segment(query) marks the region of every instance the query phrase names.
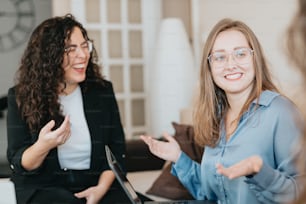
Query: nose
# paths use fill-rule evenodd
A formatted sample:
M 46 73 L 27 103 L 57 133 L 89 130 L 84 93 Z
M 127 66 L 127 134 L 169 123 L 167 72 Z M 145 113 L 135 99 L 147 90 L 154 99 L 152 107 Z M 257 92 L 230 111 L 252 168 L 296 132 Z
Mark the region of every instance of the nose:
M 232 68 L 236 67 L 236 62 L 233 56 L 233 55 L 230 54 L 230 56 L 229 54 L 226 62 L 226 67 L 228 68 Z
M 78 47 L 76 55 L 76 57 L 82 58 L 86 57 L 87 53 L 86 50 L 85 50 L 80 47 Z

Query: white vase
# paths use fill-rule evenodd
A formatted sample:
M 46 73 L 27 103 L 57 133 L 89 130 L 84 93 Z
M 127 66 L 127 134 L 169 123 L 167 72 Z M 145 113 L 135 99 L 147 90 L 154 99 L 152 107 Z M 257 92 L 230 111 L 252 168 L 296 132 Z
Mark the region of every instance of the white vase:
M 167 132 L 173 134 L 173 128 L 171 124 L 171 121 L 180 122 L 180 111 L 186 107 L 190 107 L 195 86 L 197 79 L 194 59 L 189 41 L 181 19 L 176 18 L 163 19 L 160 25 L 160 29 L 158 35 L 156 45 L 154 52 L 153 66 L 150 66 L 150 80 L 149 84 L 150 88 L 150 99 L 151 129 L 154 136 L 159 137 L 163 132 Z

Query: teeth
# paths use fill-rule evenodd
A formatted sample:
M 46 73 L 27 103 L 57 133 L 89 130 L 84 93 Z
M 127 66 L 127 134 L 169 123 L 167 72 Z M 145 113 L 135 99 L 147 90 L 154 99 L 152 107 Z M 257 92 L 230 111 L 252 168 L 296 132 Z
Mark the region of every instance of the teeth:
M 79 69 L 80 69 L 84 68 L 84 64 L 77 64 L 79 65 L 75 65 L 74 68 Z
M 237 79 L 241 77 L 243 75 L 241 73 L 237 73 L 235 74 L 230 74 L 225 76 L 225 78 L 230 79 Z

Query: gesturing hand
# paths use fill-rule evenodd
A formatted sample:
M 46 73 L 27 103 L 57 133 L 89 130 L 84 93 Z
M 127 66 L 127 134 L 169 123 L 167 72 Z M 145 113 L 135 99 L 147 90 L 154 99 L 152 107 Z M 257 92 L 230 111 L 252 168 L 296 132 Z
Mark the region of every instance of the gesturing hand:
M 90 187 L 87 189 L 85 189 L 85 190 L 74 194 L 76 197 L 82 199 L 80 198 L 85 198 L 86 200 L 86 204 L 96 204 L 98 203 L 100 198 L 101 198 L 101 191 L 98 187 L 94 186 L 95 187 Z
M 166 140 L 168 140 L 168 142 L 159 141 L 155 139 L 154 139 L 150 136 L 145 136 L 143 135 L 139 137 L 148 145 L 151 152 L 155 155 L 165 160 L 176 162 L 181 152 L 180 146 L 179 145 L 175 139 L 173 137 L 166 133 L 163 134 L 163 135 Z
M 53 128 L 55 124 L 54 120 L 49 121 L 41 130 L 39 134 L 39 137 L 37 142 L 45 146 L 49 149 L 51 149 L 57 146 L 65 143 L 70 136 L 71 134 L 70 129 L 70 125 L 69 116 L 65 116 L 65 118 L 60 127 L 55 130 L 52 131 L 52 127 Z
M 67 115 L 60 127 L 55 130 L 52 131 L 53 126 L 54 128 L 55 122 L 52 120 L 45 125 L 41 130 L 39 134 L 38 139 L 34 144 L 25 150 L 22 156 L 22 163 L 21 161 L 23 168 L 24 168 L 28 170 L 32 170 L 39 167 L 42 163 L 50 150 L 55 147 L 61 144 L 65 143 L 65 141 L 69 138 L 70 134 L 70 127 L 69 118 Z
M 261 169 L 263 164 L 261 157 L 257 156 L 252 156 L 250 157 L 245 159 L 229 167 L 225 168 L 223 165 L 219 164 L 216 165 L 217 171 L 217 173 L 221 174 L 229 178 L 230 179 L 238 178 L 238 177 L 250 175 L 258 173 Z

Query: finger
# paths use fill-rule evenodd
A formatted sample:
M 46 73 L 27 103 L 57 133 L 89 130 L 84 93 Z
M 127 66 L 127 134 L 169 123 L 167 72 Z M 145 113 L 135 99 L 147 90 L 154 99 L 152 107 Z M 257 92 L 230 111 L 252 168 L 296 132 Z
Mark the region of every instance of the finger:
M 154 154 L 157 150 L 158 145 L 156 144 L 160 141 L 158 141 L 154 139 L 150 136 L 143 136 L 142 134 L 141 138 L 148 146 L 151 152 Z
M 150 152 L 157 156 L 160 156 L 158 155 L 158 151 L 157 148 L 158 150 L 156 143 L 157 141 L 153 139 L 149 136 L 145 136 L 143 135 L 139 137 L 146 143 L 149 148 Z
M 68 114 L 67 116 L 65 116 L 64 120 L 58 129 L 55 130 L 55 132 L 60 133 L 62 133 L 66 131 L 68 126 L 70 128 L 69 118 Z
M 55 122 L 56 121 L 52 120 L 50 121 L 41 129 L 41 133 L 44 134 L 45 134 L 51 131 L 55 124 Z
M 171 142 L 175 142 L 176 140 L 172 137 L 174 136 L 172 136 L 167 133 L 163 133 L 163 137 L 168 141 Z
M 142 140 L 148 145 L 150 145 L 151 141 L 150 138 L 152 137 L 149 136 L 141 135 L 140 138 Z
M 78 198 L 85 198 L 86 196 L 86 190 L 84 191 L 83 191 L 73 194 Z
M 224 167 L 219 163 L 217 163 L 216 166 L 216 170 L 218 174 L 223 174 L 223 171 Z
M 243 172 L 244 170 L 242 165 L 240 168 L 238 164 L 237 166 L 237 164 L 230 167 L 226 168 L 222 165 L 221 164 L 217 164 L 216 167 L 217 167 L 217 171 L 218 173 L 223 175 L 229 178 L 229 179 L 233 179 L 238 177 L 243 176 Z
M 224 167 L 222 164 L 218 163 L 219 164 L 216 164 L 217 173 L 219 173 L 220 174 L 228 177 L 228 172 L 230 172 L 230 169 Z
M 66 115 L 64 120 L 61 125 L 63 127 L 67 130 L 70 130 L 70 116 L 68 115 Z
M 71 136 L 71 132 L 70 129 L 66 138 L 67 141 Z
M 68 130 L 66 131 L 62 134 L 59 136 L 58 137 L 60 140 L 61 141 L 60 144 L 63 144 L 67 142 L 67 141 L 71 136 L 71 132 L 72 131 Z
M 67 136 L 63 137 L 63 138 L 60 144 L 63 145 L 61 144 L 65 144 L 68 139 L 68 136 Z
M 229 179 L 233 179 L 243 176 L 243 174 L 242 170 L 234 168 L 230 169 L 225 169 L 224 171 L 224 175 L 228 177 Z

